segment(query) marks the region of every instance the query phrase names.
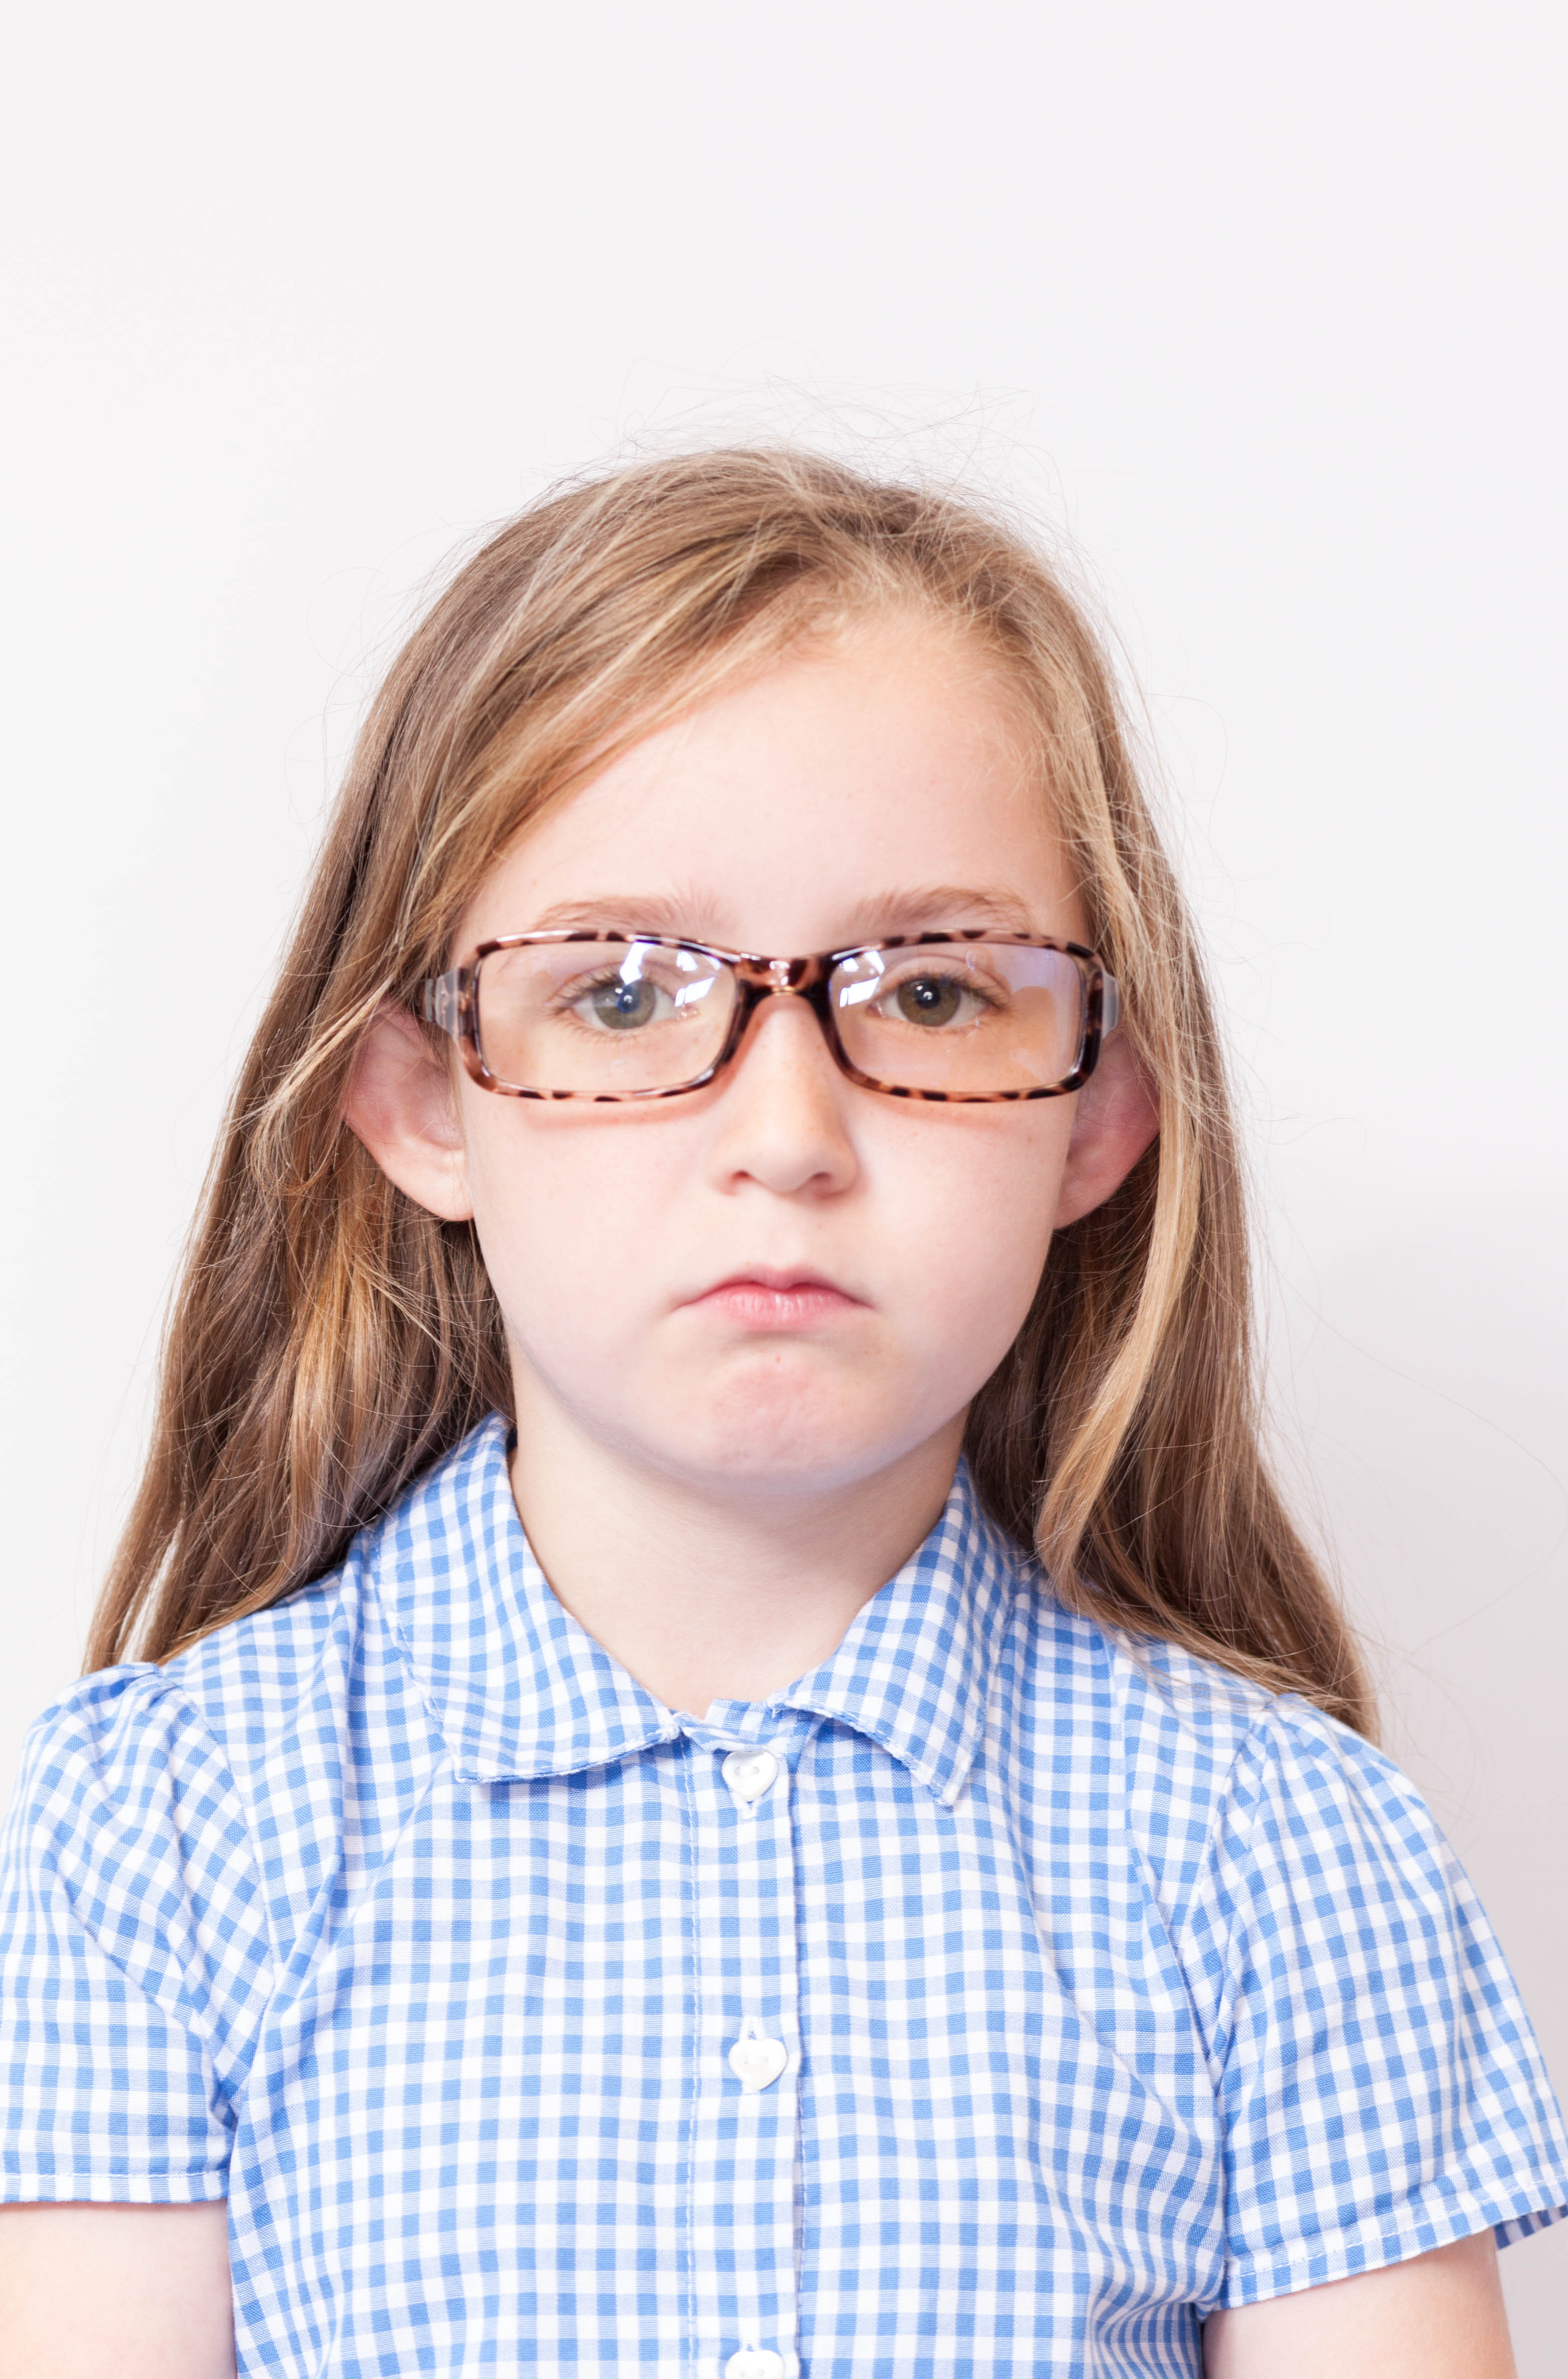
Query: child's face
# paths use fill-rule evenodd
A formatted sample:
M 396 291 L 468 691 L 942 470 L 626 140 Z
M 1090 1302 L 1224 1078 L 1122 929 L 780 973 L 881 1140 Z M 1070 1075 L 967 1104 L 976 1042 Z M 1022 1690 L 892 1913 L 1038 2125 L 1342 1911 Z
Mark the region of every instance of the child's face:
M 455 1129 L 430 1117 L 399 1135 L 377 1082 L 423 1063 L 406 1034 L 363 1065 L 349 1117 L 393 1177 L 437 1212 L 472 1214 L 507 1326 L 522 1425 L 538 1409 L 621 1458 L 722 1498 L 849 1485 L 947 1438 L 956 1451 L 968 1405 L 1026 1318 L 1055 1226 L 1105 1196 L 1148 1140 L 1153 1117 L 1115 1042 L 1090 1093 L 1024 1104 L 930 1105 L 857 1088 L 838 1069 L 803 1001 L 765 1000 L 731 1069 L 707 1090 L 643 1105 L 547 1104 L 487 1093 L 452 1067 Z M 461 921 L 453 958 L 492 936 L 578 924 L 662 931 L 766 956 L 805 954 L 928 926 L 993 925 L 1083 941 L 1087 925 L 1067 863 L 1016 750 L 1002 684 L 979 657 L 932 629 L 898 624 L 801 655 L 640 743 L 524 836 Z

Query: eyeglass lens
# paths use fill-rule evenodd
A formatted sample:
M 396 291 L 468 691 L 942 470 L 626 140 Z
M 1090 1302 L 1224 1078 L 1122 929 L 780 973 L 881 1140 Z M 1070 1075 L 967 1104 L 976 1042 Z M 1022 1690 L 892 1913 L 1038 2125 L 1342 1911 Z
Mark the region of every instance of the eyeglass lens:
M 623 946 L 537 945 L 490 951 L 480 962 L 476 996 L 478 1042 L 488 1070 L 507 1087 L 591 1096 L 677 1089 L 695 1081 L 718 1061 L 730 1032 L 740 990 L 729 964 L 695 949 L 633 942 Z M 883 1086 L 973 1096 L 1053 1087 L 1076 1070 L 1084 1036 L 1084 985 L 1075 960 L 1061 951 L 1002 944 L 938 944 L 852 953 L 833 971 L 828 992 L 838 1033 L 850 1065 Z

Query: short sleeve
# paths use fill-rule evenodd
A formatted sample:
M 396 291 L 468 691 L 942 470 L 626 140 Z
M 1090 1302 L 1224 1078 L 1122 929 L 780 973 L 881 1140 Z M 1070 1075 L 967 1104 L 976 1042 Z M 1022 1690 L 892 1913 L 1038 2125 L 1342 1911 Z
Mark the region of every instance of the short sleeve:
M 90 1676 L 38 1722 L 30 1735 L 0 1853 L 0 2069 L 6 2086 L 0 2141 L 0 2200 L 187 2203 L 224 2197 L 235 2099 L 270 1963 L 260 1891 L 234 1782 L 197 1712 L 154 1671 L 138 1665 Z
M 1294 1697 L 1272 1704 L 1243 1745 L 1188 1914 L 1189 1970 L 1207 2031 L 1224 2135 L 1227 2246 L 1222 2304 L 1236 2306 L 1398 2262 L 1491 2226 L 1502 2245 L 1568 2212 L 1568 2138 L 1515 1985 L 1469 1882 L 1408 1780 L 1357 1737 Z

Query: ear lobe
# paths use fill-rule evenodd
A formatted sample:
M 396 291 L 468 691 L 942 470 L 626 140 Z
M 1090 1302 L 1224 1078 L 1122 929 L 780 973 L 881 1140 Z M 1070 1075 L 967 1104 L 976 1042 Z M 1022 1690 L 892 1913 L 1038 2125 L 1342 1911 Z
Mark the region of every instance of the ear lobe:
M 407 1011 L 388 1001 L 375 1017 L 356 1052 L 344 1103 L 344 1119 L 393 1184 L 424 1208 L 444 1220 L 468 1220 L 474 1212 L 467 1190 L 464 1153 L 450 1070 Z
M 1160 1126 L 1159 1095 L 1125 1034 L 1117 1033 L 1104 1044 L 1094 1073 L 1078 1096 L 1073 1129 L 1060 1190 L 1054 1226 L 1061 1229 L 1100 1205 L 1114 1193 L 1157 1135 Z

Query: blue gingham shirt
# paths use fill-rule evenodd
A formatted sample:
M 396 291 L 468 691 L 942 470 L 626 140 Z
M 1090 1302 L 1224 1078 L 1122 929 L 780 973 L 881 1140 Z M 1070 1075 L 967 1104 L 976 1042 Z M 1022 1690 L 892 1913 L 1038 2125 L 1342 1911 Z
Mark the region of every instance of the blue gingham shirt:
M 1298 1698 L 1275 1699 L 1165 1645 L 1129 1642 L 1063 1609 L 958 1480 L 940 1524 L 821 1666 L 767 1701 L 672 1714 L 566 1615 L 530 1555 L 509 1491 L 505 1424 L 494 1417 L 410 1489 L 332 1576 L 159 1668 L 133 1663 L 84 1679 L 35 1729 L 4 1854 L 4 2195 L 14 2200 L 229 2201 L 239 2372 L 311 2374 L 656 2372 L 687 2379 L 952 2379 L 952 2374 L 1196 2373 L 1201 2315 L 1408 2257 L 1490 2225 L 1507 2241 L 1566 2210 L 1568 2148 L 1527 2021 L 1476 1899 L 1409 1784 L 1369 1747 Z

